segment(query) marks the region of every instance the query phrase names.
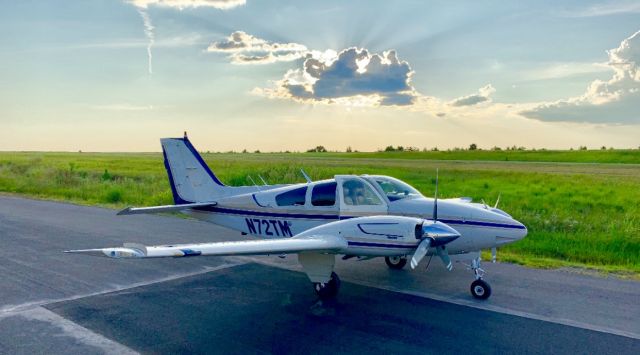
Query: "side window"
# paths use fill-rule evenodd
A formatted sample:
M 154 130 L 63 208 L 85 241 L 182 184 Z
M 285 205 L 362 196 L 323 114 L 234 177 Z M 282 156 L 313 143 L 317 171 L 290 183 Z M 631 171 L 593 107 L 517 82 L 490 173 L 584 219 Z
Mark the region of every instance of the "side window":
M 312 195 L 311 200 L 313 206 L 334 206 L 336 201 L 336 194 L 337 182 L 330 182 L 328 183 L 323 183 L 315 185 L 312 191 Z
M 370 186 L 366 184 L 362 181 L 355 179 L 351 179 L 343 182 L 343 189 L 344 203 L 347 205 L 380 205 L 383 203 L 378 196 L 374 192 Z
M 305 204 L 305 199 L 307 188 L 307 186 L 288 191 L 280 194 L 276 196 L 276 202 L 278 206 L 301 206 Z

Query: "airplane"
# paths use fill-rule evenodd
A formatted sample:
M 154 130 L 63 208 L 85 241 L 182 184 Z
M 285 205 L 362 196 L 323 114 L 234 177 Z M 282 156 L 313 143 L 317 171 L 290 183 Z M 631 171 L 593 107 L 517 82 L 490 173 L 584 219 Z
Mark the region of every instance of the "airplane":
M 258 239 L 204 243 L 151 246 L 126 242 L 122 247 L 70 250 L 64 252 L 119 258 L 140 258 L 257 255 L 277 255 L 296 254 L 299 262 L 321 300 L 336 298 L 341 282 L 334 270 L 336 256 L 342 255 L 342 259 L 366 260 L 383 256 L 389 268 L 398 270 L 403 269 L 409 259 L 411 268 L 415 269 L 425 256 L 438 256 L 448 270 L 452 269 L 451 254 L 471 261 L 469 267 L 475 275 L 469 291 L 475 299 L 486 300 L 491 294 L 491 286 L 483 279 L 484 271 L 480 266 L 480 250 L 491 249 L 494 263 L 497 247 L 518 241 L 527 235 L 527 227 L 496 206 L 490 207 L 484 203 L 473 203 L 471 198 L 437 199 L 438 179 L 436 173 L 435 198 L 427 198 L 407 183 L 392 177 L 380 175 L 336 175 L 331 179 L 313 181 L 303 172 L 306 183 L 271 185 L 265 185 L 243 186 L 227 186 L 216 177 L 189 140 L 185 131 L 184 138 L 161 138 L 164 161 L 174 201 L 173 205 L 135 208 L 129 207 L 121 211 L 117 215 L 129 215 L 178 211 L 187 215 L 250 235 Z

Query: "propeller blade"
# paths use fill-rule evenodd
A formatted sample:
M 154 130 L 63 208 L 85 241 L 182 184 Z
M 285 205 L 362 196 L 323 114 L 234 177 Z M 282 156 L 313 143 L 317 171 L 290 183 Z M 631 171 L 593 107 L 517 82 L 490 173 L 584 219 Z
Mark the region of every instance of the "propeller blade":
M 433 219 L 435 221 L 437 221 L 437 212 L 438 192 L 438 181 L 439 169 L 436 169 L 436 175 L 434 200 Z
M 491 248 L 491 251 L 492 263 L 495 263 L 496 261 L 497 252 L 497 248 L 496 247 L 492 247 L 494 248 Z
M 436 248 L 436 250 L 438 255 L 444 264 L 447 270 L 450 271 L 452 270 L 453 266 L 450 258 L 448 252 L 444 246 L 440 246 Z
M 501 194 L 500 192 L 495 203 L 494 208 L 497 208 L 500 200 Z
M 431 243 L 431 238 L 424 238 L 420 243 L 416 249 L 416 250 L 413 255 L 410 264 L 410 265 L 413 270 L 424 257 L 426 255 Z

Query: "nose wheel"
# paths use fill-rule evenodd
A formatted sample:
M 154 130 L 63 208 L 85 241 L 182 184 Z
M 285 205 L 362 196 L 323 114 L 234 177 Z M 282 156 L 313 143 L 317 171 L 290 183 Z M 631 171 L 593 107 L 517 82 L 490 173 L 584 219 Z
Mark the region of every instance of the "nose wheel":
M 389 268 L 399 270 L 404 268 L 407 263 L 407 261 L 406 257 L 402 256 L 394 256 L 390 257 L 385 257 L 385 262 Z
M 480 257 L 477 258 L 472 260 L 470 268 L 474 273 L 475 279 L 471 284 L 470 289 L 471 293 L 474 298 L 484 300 L 488 299 L 491 295 L 492 290 L 488 282 L 482 279 L 485 271 L 480 267 Z
M 340 280 L 338 276 L 335 272 L 332 272 L 331 277 L 329 281 L 325 283 L 313 283 L 314 289 L 317 294 L 319 298 L 323 300 L 332 299 L 336 297 L 338 293 L 340 285 Z
M 489 284 L 485 281 L 482 279 L 477 279 L 471 283 L 470 290 L 473 297 L 475 298 L 484 300 L 489 298 L 491 294 L 491 288 Z

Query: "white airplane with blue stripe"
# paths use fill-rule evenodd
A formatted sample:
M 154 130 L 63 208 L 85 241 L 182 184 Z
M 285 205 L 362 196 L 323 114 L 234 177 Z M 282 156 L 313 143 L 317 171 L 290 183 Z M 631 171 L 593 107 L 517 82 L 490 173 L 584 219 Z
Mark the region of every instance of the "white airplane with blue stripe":
M 467 198 L 437 200 L 437 177 L 435 198 L 428 198 L 406 183 L 392 177 L 377 175 L 337 175 L 332 179 L 312 181 L 304 173 L 307 183 L 285 185 L 226 186 L 215 176 L 185 134 L 183 138 L 161 138 L 165 164 L 175 205 L 123 209 L 117 214 L 126 215 L 178 211 L 199 219 L 232 229 L 256 238 L 250 240 L 176 245 L 152 246 L 130 243 L 117 247 L 65 251 L 117 258 L 141 258 L 245 255 L 272 255 L 297 254 L 298 260 L 321 299 L 336 297 L 341 282 L 334 271 L 335 258 L 364 260 L 382 256 L 391 269 L 402 269 L 409 259 L 411 268 L 415 268 L 425 256 L 437 256 L 450 271 L 452 267 L 451 255 L 471 261 L 470 266 L 475 276 L 470 288 L 472 296 L 479 299 L 487 299 L 491 293 L 491 287 L 483 278 L 484 271 L 480 267 L 480 250 L 491 249 L 494 262 L 496 248 L 523 239 L 527 233 L 526 227 L 496 206 L 490 207 L 483 203 L 473 203 Z

